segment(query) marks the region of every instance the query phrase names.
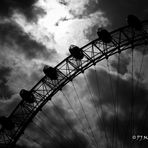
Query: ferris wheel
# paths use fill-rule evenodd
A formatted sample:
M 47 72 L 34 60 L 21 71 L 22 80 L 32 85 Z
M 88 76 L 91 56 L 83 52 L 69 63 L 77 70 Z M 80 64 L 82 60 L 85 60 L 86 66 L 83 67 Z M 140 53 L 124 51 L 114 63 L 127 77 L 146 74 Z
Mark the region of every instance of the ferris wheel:
M 8 148 L 15 147 L 15 144 L 23 137 L 28 138 L 35 143 L 39 143 L 39 141 L 31 136 L 26 134 L 29 125 L 32 128 L 44 133 L 50 140 L 56 133 L 62 139 L 66 139 L 67 143 L 69 143 L 69 148 L 72 142 L 70 136 L 61 133 L 54 129 L 41 128 L 40 123 L 49 118 L 49 120 L 52 113 L 46 112 L 46 105 L 51 108 L 58 114 L 57 117 L 63 120 L 62 123 L 67 126 L 71 134 L 75 135 L 75 137 L 79 138 L 79 132 L 86 135 L 89 140 L 90 147 L 98 148 L 103 147 L 103 143 L 97 139 L 100 135 L 93 129 L 95 123 L 92 123 L 91 119 L 95 118 L 100 129 L 103 138 L 106 142 L 106 148 L 124 147 L 131 146 L 136 148 L 137 144 L 137 134 L 141 134 L 135 126 L 138 117 L 136 116 L 135 102 L 136 92 L 140 97 L 141 90 L 138 89 L 141 84 L 140 81 L 146 50 L 148 43 L 148 20 L 140 21 L 135 15 L 129 15 L 127 19 L 128 25 L 113 31 L 109 32 L 103 28 L 99 28 L 97 32 L 98 38 L 92 41 L 81 48 L 75 45 L 71 45 L 69 49 L 70 55 L 54 67 L 51 67 L 46 65 L 43 70 L 45 76 L 34 86 L 29 90 L 21 89 L 20 94 L 22 101 L 19 103 L 8 117 L 4 116 L 0 117 L 0 147 L 4 147 Z M 127 108 L 126 115 L 129 120 L 125 121 L 125 125 L 120 124 L 119 116 L 122 121 L 122 108 L 120 103 L 119 105 L 119 96 L 118 92 L 120 88 L 121 81 L 125 82 L 125 77 L 128 78 L 130 84 L 129 87 L 125 84 L 123 88 L 123 93 L 128 93 L 125 89 L 129 89 L 131 93 L 129 103 Z M 60 108 L 54 100 L 56 97 L 66 101 L 73 115 L 77 120 L 78 128 L 71 127 L 72 118 L 68 121 L 65 110 Z M 86 104 L 83 104 L 81 97 L 81 93 L 78 89 L 84 85 L 86 90 L 83 94 L 87 92 L 87 97 L 92 104 L 95 114 L 93 118 L 92 114 L 88 115 L 89 108 L 86 109 Z M 126 57 L 127 52 L 130 59 L 130 64 L 128 73 L 121 79 L 123 72 L 123 66 L 121 69 L 122 56 Z M 147 122 L 146 116 L 148 109 L 147 103 L 145 100 L 145 105 L 143 113 L 140 117 L 142 125 L 141 132 Z M 106 100 L 103 100 L 102 94 L 110 95 L 110 102 L 113 102 L 108 106 L 112 109 L 107 108 L 104 104 Z M 116 59 L 115 65 L 116 69 L 113 72 L 110 62 L 112 59 Z M 65 148 L 61 143 L 54 139 L 53 142 L 57 146 Z M 107 78 L 104 84 L 109 86 L 102 88 L 100 81 L 103 82 L 103 78 Z M 135 50 L 141 53 L 141 58 L 134 56 L 136 55 Z M 70 101 L 73 99 L 79 105 L 78 109 L 75 104 Z M 94 82 L 95 88 L 92 88 L 90 83 Z M 137 76 L 135 73 L 135 66 L 138 70 Z M 100 77 L 99 72 L 103 74 L 104 77 Z M 69 90 L 69 94 L 66 93 L 65 89 Z M 79 85 L 83 85 L 79 87 L 77 81 L 80 81 Z M 70 95 L 76 96 L 70 99 Z M 134 62 L 134 58 L 136 58 L 137 62 Z M 125 108 L 124 100 L 122 104 Z M 79 111 L 80 111 L 83 116 L 80 116 Z M 97 99 L 93 97 L 97 95 Z M 111 112 L 108 115 L 107 111 Z M 124 114 L 123 119 L 124 121 Z

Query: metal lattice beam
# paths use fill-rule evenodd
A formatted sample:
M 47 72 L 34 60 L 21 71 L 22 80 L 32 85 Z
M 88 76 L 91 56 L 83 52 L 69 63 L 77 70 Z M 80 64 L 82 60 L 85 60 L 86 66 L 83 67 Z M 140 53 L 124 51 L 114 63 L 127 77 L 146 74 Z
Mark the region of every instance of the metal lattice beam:
M 121 28 L 110 33 L 112 38 L 112 42 L 107 44 L 103 43 L 101 40 L 97 39 L 94 40 L 81 48 L 82 49 L 84 54 L 84 58 L 81 60 L 77 60 L 70 55 L 55 67 L 58 71 L 58 79 L 56 80 L 52 80 L 46 76 L 43 77 L 31 90 L 31 91 L 35 98 L 35 102 L 32 104 L 30 104 L 22 100 L 10 115 L 9 117 L 15 125 L 15 128 L 11 131 L 9 131 L 5 129 L 0 129 L 0 144 L 6 146 L 12 145 L 16 143 L 19 138 L 23 133 L 28 124 L 29 124 L 34 117 L 42 108 L 48 101 L 52 99 L 52 97 L 70 81 L 78 75 L 93 65 L 104 59 L 106 59 L 114 54 L 119 53 L 127 49 L 143 45 L 147 43 L 148 36 L 147 33 L 148 21 L 143 21 L 145 22 L 142 22 L 144 30 L 142 31 L 137 31 L 128 26 Z

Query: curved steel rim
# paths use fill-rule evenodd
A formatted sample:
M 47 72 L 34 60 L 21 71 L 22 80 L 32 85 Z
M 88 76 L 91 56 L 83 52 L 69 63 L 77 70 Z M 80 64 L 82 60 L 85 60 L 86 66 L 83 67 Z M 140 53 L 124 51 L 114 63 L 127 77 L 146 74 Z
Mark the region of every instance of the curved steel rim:
M 126 26 L 118 29 L 111 32 L 110 33 L 112 37 L 112 42 L 108 44 L 103 43 L 103 42 L 98 39 L 96 39 L 82 47 L 80 48 L 82 49 L 84 54 L 84 58 L 80 61 L 78 61 L 71 56 L 71 55 L 66 58 L 56 66 L 55 67 L 58 71 L 58 76 L 59 76 L 57 80 L 50 80 L 48 77 L 44 76 L 31 90 L 35 97 L 36 101 L 34 104 L 29 104 L 22 100 L 13 111 L 10 115 L 9 118 L 14 122 L 16 126 L 14 130 L 10 132 L 5 130 L 0 130 L 0 134 L 8 138 L 7 140 L 2 141 L 1 139 L 0 144 L 8 145 L 12 145 L 16 143 L 21 135 L 22 135 L 27 126 L 32 120 L 35 116 L 50 99 L 70 81 L 78 75 L 93 65 L 104 59 L 128 49 L 147 44 L 148 35 L 146 30 L 148 26 L 148 20 L 142 22 L 143 26 L 143 30 L 139 31 L 134 30 L 130 26 Z M 21 114 L 21 117 L 18 116 Z

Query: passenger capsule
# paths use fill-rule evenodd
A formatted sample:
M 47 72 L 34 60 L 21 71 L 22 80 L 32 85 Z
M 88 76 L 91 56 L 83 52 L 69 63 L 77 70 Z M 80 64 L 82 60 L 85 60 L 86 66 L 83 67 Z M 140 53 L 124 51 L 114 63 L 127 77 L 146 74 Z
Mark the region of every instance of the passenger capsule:
M 79 60 L 83 59 L 84 55 L 82 49 L 81 49 L 78 47 L 74 45 L 71 45 L 69 49 L 69 51 L 74 58 Z
M 28 103 L 34 103 L 35 101 L 35 99 L 32 93 L 31 92 L 24 89 L 23 88 L 20 92 L 20 97 L 21 95 L 22 99 Z
M 101 40 L 105 43 L 110 43 L 112 40 L 112 38 L 109 32 L 106 30 L 102 28 L 99 28 L 97 32 L 99 39 Z
M 15 126 L 11 119 L 4 116 L 1 116 L 0 119 L 0 124 L 3 126 L 1 127 L 7 130 L 13 130 Z
M 49 66 L 47 65 L 45 65 L 43 69 L 44 74 L 52 80 L 56 80 L 58 77 L 57 69 Z
M 131 27 L 136 29 L 137 30 L 141 30 L 142 28 L 142 23 L 141 22 L 136 16 L 132 15 L 128 15 L 127 19 L 128 25 L 132 26 Z

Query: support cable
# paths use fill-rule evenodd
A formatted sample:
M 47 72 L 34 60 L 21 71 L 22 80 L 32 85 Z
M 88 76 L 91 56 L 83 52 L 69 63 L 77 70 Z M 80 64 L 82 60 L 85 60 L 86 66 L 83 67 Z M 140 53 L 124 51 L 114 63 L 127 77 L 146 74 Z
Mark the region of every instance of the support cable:
M 98 107 L 95 106 L 95 102 L 93 98 L 92 92 L 88 84 L 88 82 L 87 78 L 85 74 L 83 74 L 84 78 L 86 82 L 87 87 L 90 94 L 90 99 L 91 97 L 90 101 L 92 101 L 94 105 L 96 112 L 100 120 L 101 124 L 102 128 L 103 126 L 103 120 L 100 114 L 99 113 Z
M 82 128 L 82 131 L 85 132 L 83 128 L 84 128 L 84 126 L 82 122 L 78 116 L 78 115 L 71 104 L 64 92 L 61 90 L 62 93 L 68 103 L 72 110 L 75 115 L 75 116 L 80 123 Z M 87 132 L 86 134 L 89 136 L 89 134 Z
M 102 100 L 100 91 L 101 87 L 99 87 L 99 83 L 97 75 L 96 67 L 94 65 L 94 69 L 97 83 L 97 87 L 99 99 L 99 103 L 98 104 L 100 108 L 102 113 L 103 113 L 103 110 L 101 100 Z M 102 116 L 102 120 L 103 128 L 102 126 L 105 136 L 105 140 L 106 138 L 107 145 L 110 145 L 109 142 L 108 136 L 106 130 L 104 119 Z M 100 88 L 100 89 L 99 90 L 99 88 Z M 108 147 L 109 146 L 107 146 L 107 147 Z
M 86 74 L 82 74 L 84 75 L 84 78 L 86 82 L 87 87 L 90 94 L 91 100 L 90 98 L 90 102 L 92 99 L 93 104 L 95 105 L 95 102 L 93 98 L 92 92 L 88 84 L 88 81 L 86 76 L 85 75 Z M 103 120 L 99 113 L 98 107 L 95 106 L 95 108 L 97 114 L 100 119 L 101 122 Z M 103 123 L 102 122 L 102 124 L 103 124 Z
M 115 135 L 116 134 L 115 142 L 115 146 L 116 148 L 118 144 L 117 141 L 118 133 L 120 129 L 119 130 L 118 123 L 118 103 L 119 95 L 118 90 L 119 86 L 119 82 L 120 78 L 119 80 L 119 75 L 117 75 L 117 79 L 116 90 L 116 105 L 115 103 L 116 109 L 116 111 L 115 122 L 116 131 Z M 118 55 L 118 61 L 117 70 L 117 74 L 119 74 L 120 70 L 120 52 Z
M 115 137 L 117 136 L 115 136 L 116 126 L 115 128 L 116 122 L 115 124 L 116 120 L 116 100 L 117 100 L 114 94 L 114 92 L 112 83 L 112 79 L 110 73 L 111 75 L 110 71 L 111 72 L 108 59 L 107 60 L 107 65 L 109 73 L 109 78 L 111 91 L 113 99 L 113 103 L 114 111 L 115 114 L 113 118 L 113 131 L 112 144 L 112 148 L 114 148 Z
M 43 111 L 42 110 L 42 114 L 50 121 L 51 121 L 48 115 Z M 58 134 L 55 134 L 55 136 L 59 136 L 60 139 L 61 137 L 60 135 L 61 133 L 55 130 L 54 131 Z M 72 140 L 68 137 L 64 136 L 63 137 L 67 140 L 68 140 L 69 143 L 72 143 L 70 141 Z
M 51 136 L 48 130 L 45 130 L 38 125 L 33 121 L 31 122 L 39 129 L 41 129 L 39 130 L 46 134 L 50 139 L 51 137 Z M 57 142 L 58 142 L 61 147 L 64 148 L 63 146 L 59 141 L 55 141 L 55 139 L 53 139 L 55 144 L 57 144 Z
M 55 103 L 51 100 L 51 102 L 54 106 L 58 113 L 65 122 L 74 135 L 77 137 L 77 135 L 73 128 L 71 126 L 67 121 L 66 119 L 59 110 Z
M 135 91 L 136 93 L 139 85 L 139 83 L 140 75 L 142 71 L 143 64 L 144 60 L 144 56 L 146 48 L 144 48 L 142 54 L 141 65 L 140 66 L 138 79 L 136 85 Z M 147 114 L 148 108 L 148 104 L 147 104 L 144 110 L 143 115 L 141 118 L 142 122 L 142 124 L 141 128 L 145 127 L 144 126 L 145 123 L 146 125 L 147 120 Z
M 131 48 L 132 52 L 131 55 L 132 53 L 131 57 L 132 55 L 131 59 L 132 57 L 132 63 L 131 67 L 132 65 L 131 69 L 132 67 L 132 72 L 131 77 L 132 75 L 131 84 L 132 89 L 131 100 L 131 137 L 134 133 L 134 100 L 135 102 L 134 95 L 134 62 L 133 64 L 134 60 L 133 62 L 134 58 L 133 60 L 134 56 L 133 53 L 134 47 L 133 43 L 134 35 L 134 31 L 131 32 L 133 32 L 133 36 L 132 39 L 133 37 L 132 42 L 132 50 Z M 133 147 L 132 141 L 131 143 L 131 148 Z
M 75 92 L 77 96 L 78 100 L 83 112 L 85 118 L 89 128 L 93 137 L 94 141 L 96 145 L 97 146 L 98 146 L 97 141 L 94 134 L 89 122 L 87 117 L 83 106 L 80 100 L 79 96 L 77 92 L 73 81 L 71 81 L 72 84 Z
M 41 143 L 40 143 L 36 140 L 31 137 L 31 136 L 25 134 L 23 135 L 26 139 L 30 140 L 39 145 L 41 145 Z
M 140 74 L 141 74 L 144 60 L 144 56 L 146 48 L 144 48 L 142 53 L 142 57 L 140 66 L 137 80 L 135 87 L 135 92 L 136 92 L 139 85 Z

